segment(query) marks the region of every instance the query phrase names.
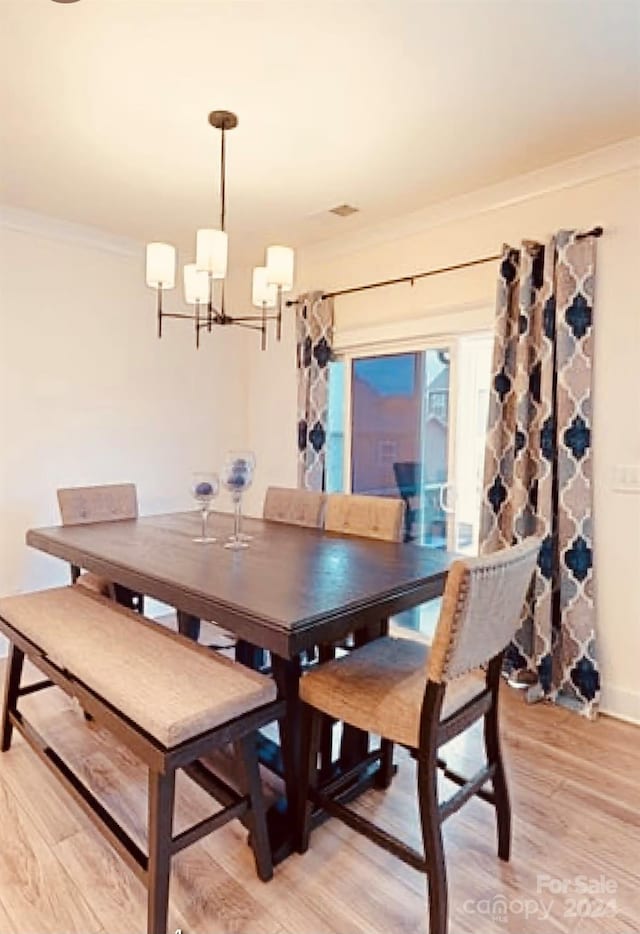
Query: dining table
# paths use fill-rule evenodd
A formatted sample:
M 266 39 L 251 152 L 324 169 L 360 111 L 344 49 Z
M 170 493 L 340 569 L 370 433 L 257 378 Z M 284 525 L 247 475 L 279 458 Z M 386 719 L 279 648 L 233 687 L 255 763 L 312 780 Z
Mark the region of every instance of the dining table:
M 243 531 L 252 537 L 246 549 L 228 550 L 223 545 L 232 530 L 232 517 L 226 513 L 210 513 L 210 532 L 218 538 L 214 543 L 197 542 L 201 513 L 190 511 L 145 516 L 131 519 L 32 529 L 26 533 L 27 545 L 108 579 L 124 593 L 140 593 L 176 609 L 179 627 L 184 636 L 196 637 L 200 620 L 212 621 L 233 633 L 242 644 L 256 646 L 270 653 L 271 672 L 287 708 L 277 746 L 265 739 L 262 759 L 283 778 L 286 794 L 270 808 L 268 818 L 274 861 L 279 861 L 292 852 L 294 841 L 294 818 L 301 773 L 300 703 L 298 689 L 305 662 L 314 657 L 316 647 L 339 644 L 355 633 L 357 645 L 387 633 L 389 617 L 441 596 L 454 554 L 409 543 L 393 543 L 254 518 L 243 518 Z M 367 752 L 368 736 L 352 729 L 343 739 L 341 758 L 335 768 L 352 771 L 361 762 L 357 780 L 353 782 L 351 798 L 376 783 L 376 767 Z M 206 786 L 205 769 L 190 776 Z

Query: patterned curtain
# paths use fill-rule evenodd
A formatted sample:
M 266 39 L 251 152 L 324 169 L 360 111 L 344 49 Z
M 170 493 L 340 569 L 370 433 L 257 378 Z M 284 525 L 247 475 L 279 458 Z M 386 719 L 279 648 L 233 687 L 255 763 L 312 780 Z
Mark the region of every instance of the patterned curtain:
M 482 552 L 492 552 L 536 533 L 544 536 L 538 566 L 520 628 L 506 655 L 506 668 L 529 686 L 529 700 L 545 697 L 575 707 L 588 716 L 596 716 L 601 681 L 595 651 L 595 621 L 592 512 L 592 412 L 593 304 L 596 242 L 593 237 L 577 238 L 575 232 L 560 231 L 547 245 L 525 241 L 519 251 L 505 245 L 499 273 L 493 367 L 485 464 L 481 528 Z
M 324 488 L 325 482 L 326 437 L 328 413 L 328 363 L 331 357 L 333 337 L 333 299 L 322 300 L 322 291 L 299 296 L 297 308 L 297 358 L 298 394 L 298 487 L 321 492 Z

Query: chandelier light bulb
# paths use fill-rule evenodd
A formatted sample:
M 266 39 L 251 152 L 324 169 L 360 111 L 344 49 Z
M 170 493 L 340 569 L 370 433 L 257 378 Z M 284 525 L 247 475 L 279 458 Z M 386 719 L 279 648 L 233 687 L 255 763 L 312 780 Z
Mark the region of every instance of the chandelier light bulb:
M 224 279 L 227 271 L 228 237 L 225 231 L 214 229 L 199 229 L 196 235 L 196 266 L 199 271 L 206 271 L 213 279 Z
M 195 263 L 184 265 L 183 274 L 185 301 L 190 305 L 201 304 L 207 304 L 209 300 L 210 289 L 209 276 L 207 272 L 202 270 L 198 270 Z
M 151 287 L 161 289 L 171 289 L 175 287 L 176 260 L 176 250 L 172 245 L 158 242 L 147 243 L 146 254 L 146 284 Z
M 268 280 L 269 284 L 280 287 L 282 291 L 289 291 L 293 288 L 294 270 L 294 249 L 285 246 L 275 245 L 267 247 L 266 256 L 266 266 L 268 274 Z
M 273 285 L 268 282 L 268 272 L 266 267 L 255 267 L 253 271 L 252 288 L 252 304 L 257 307 L 271 309 L 275 308 L 277 304 L 277 286 Z

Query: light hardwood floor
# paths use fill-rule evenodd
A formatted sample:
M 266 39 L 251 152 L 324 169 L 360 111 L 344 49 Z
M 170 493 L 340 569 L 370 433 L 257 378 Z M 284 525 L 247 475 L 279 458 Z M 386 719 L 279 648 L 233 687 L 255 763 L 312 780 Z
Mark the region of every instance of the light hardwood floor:
M 623 934 L 640 930 L 640 729 L 605 717 L 594 723 L 550 706 L 528 706 L 506 686 L 503 692 L 503 736 L 513 801 L 514 833 L 511 863 L 497 860 L 493 809 L 476 798 L 445 824 L 444 836 L 449 876 L 450 934 L 550 934 Z M 310 851 L 278 867 L 273 881 L 265 885 L 256 878 L 244 830 L 237 821 L 180 854 L 172 862 L 170 926 L 189 934 L 346 934 L 427 932 L 425 878 L 333 820 L 313 833 Z M 18 736 L 9 752 L 0 756 L 0 934 L 132 934 L 145 931 L 145 890 Z M 138 839 L 145 843 L 145 774 L 134 758 L 103 733 L 87 725 L 76 706 L 55 690 L 24 699 L 24 710 Z M 398 776 L 389 792 L 369 792 L 358 805 L 384 825 L 419 845 L 413 762 L 400 753 Z M 176 830 L 212 811 L 212 800 L 182 775 L 178 780 Z M 482 748 L 479 730 L 447 746 L 444 757 L 457 769 L 474 768 Z M 550 885 L 608 884 L 608 892 L 584 896 L 548 890 Z M 443 781 L 443 794 L 452 789 Z

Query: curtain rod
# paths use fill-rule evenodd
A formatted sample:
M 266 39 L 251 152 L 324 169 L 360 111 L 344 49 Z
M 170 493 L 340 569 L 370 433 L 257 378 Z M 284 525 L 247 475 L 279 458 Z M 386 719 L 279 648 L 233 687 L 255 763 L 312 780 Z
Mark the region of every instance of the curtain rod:
M 435 275 L 458 270 L 496 261 L 501 258 L 502 253 L 465 262 L 392 279 L 384 280 L 325 293 L 321 296 L 323 300 L 330 298 L 403 283 L 409 283 L 413 285 L 415 280 Z M 590 230 L 577 234 L 577 239 L 583 239 L 590 236 L 599 237 L 603 235 L 603 229 L 600 225 Z M 287 300 L 286 305 L 290 307 L 299 304 L 299 299 Z

